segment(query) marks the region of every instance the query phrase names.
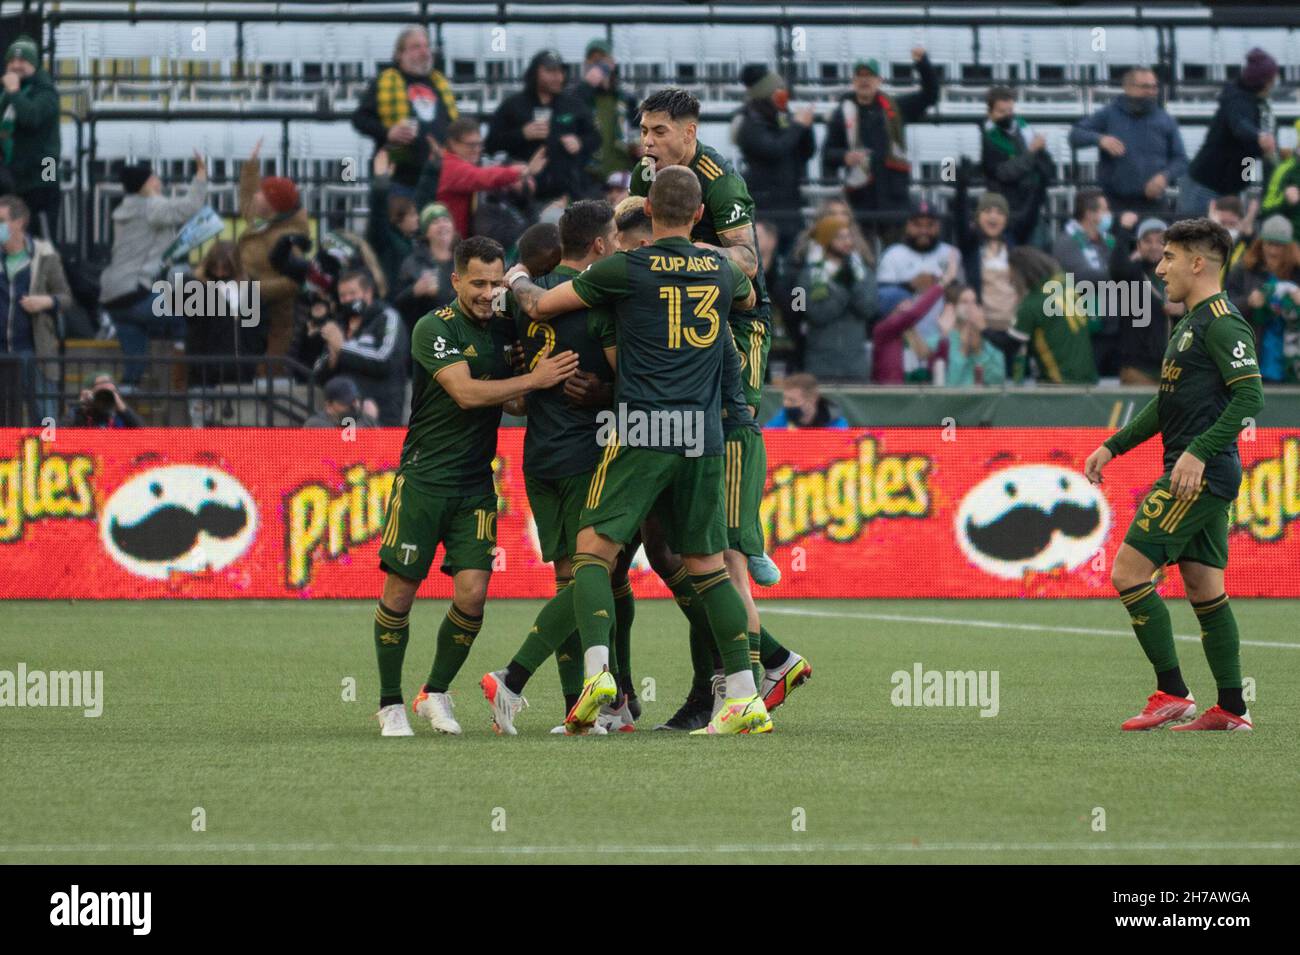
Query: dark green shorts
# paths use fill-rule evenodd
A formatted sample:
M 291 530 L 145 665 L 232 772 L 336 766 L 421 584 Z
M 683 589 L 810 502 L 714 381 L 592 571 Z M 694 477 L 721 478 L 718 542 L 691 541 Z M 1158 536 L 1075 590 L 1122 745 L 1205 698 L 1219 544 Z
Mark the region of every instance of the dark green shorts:
M 423 580 L 428 574 L 439 544 L 444 546 L 443 573 L 450 575 L 466 569 L 491 570 L 496 536 L 497 499 L 494 494 L 463 497 L 446 497 L 431 495 L 407 486 L 405 478 L 399 474 L 394 483 L 386 514 L 379 555 L 381 568 L 411 580 Z
M 756 556 L 764 552 L 764 539 L 760 518 L 760 508 L 766 480 L 767 465 L 764 441 L 761 433 L 749 428 L 741 427 L 727 435 L 724 447 L 725 476 L 724 483 L 728 547 L 749 556 Z
M 525 476 L 525 487 L 536 526 L 542 558 L 544 562 L 552 562 L 560 558 L 572 556 L 576 551 L 577 534 L 581 526 L 579 522 L 590 484 L 590 473 L 558 479 L 547 479 Z
M 762 389 L 766 373 L 768 357 L 771 346 L 771 339 L 767 326 L 759 320 L 747 320 L 731 326 L 733 337 L 739 354 L 745 402 L 756 409 L 761 405 Z
M 723 455 L 692 457 L 645 448 L 627 447 L 610 444 L 591 478 L 580 521 L 582 527 L 592 527 L 600 534 L 625 545 L 632 540 L 646 517 L 653 514 L 660 522 L 669 545 L 675 553 L 685 555 L 708 555 L 720 553 L 728 546 L 723 497 Z
M 1189 560 L 1222 569 L 1228 565 L 1228 534 L 1232 519 L 1233 502 L 1209 493 L 1204 483 L 1193 499 L 1179 502 L 1171 493 L 1169 479 L 1162 476 L 1143 500 L 1123 541 L 1133 547 L 1159 567 L 1182 560 Z

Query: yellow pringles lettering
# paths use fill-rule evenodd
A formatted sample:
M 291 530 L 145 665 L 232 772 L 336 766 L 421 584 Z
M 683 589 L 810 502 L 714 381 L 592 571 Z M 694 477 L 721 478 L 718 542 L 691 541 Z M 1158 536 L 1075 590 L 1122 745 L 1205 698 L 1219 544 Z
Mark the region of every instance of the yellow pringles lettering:
M 94 517 L 94 498 L 91 480 L 94 473 L 94 459 L 89 455 L 44 454 L 41 439 L 34 437 L 25 438 L 14 458 L 0 459 L 0 543 L 10 543 L 20 540 L 28 523 L 42 519 L 78 519 Z
M 1259 541 L 1275 541 L 1283 536 L 1290 522 L 1300 517 L 1300 437 L 1289 437 L 1283 440 L 1281 455 L 1256 461 L 1248 468 L 1244 468 L 1238 495 L 1235 503 L 1233 520 L 1234 526 L 1246 530 Z
M 388 470 L 371 473 L 362 463 L 348 468 L 344 473 L 344 487 L 336 492 L 322 483 L 304 484 L 286 498 L 286 583 L 290 588 L 300 589 L 310 584 L 314 559 L 318 556 L 336 559 L 351 547 L 365 543 L 381 534 L 384 514 L 396 472 Z

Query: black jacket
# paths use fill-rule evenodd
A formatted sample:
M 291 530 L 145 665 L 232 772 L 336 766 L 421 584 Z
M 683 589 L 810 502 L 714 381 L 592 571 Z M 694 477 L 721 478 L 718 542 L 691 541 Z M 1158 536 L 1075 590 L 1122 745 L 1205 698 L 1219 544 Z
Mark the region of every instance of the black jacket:
M 787 111 L 777 111 L 769 100 L 749 102 L 737 115 L 736 141 L 746 166 L 745 177 L 759 214 L 777 210 L 798 210 L 802 205 L 800 185 L 806 177 L 806 163 L 815 153 L 815 142 L 812 127 L 794 122 Z M 797 231 L 801 222 L 791 222 L 792 231 Z
M 398 310 L 409 331 L 413 329 L 416 322 L 430 311 L 450 304 L 456 296 L 455 290 L 451 287 L 450 276 L 453 269 L 453 260 L 441 262 L 434 259 L 426 241 L 417 239 L 410 253 L 402 262 L 395 286 L 397 290 L 393 303 Z M 433 296 L 423 296 L 415 294 L 414 285 L 425 271 L 435 272 L 438 277 L 438 292 Z
M 1264 100 L 1235 80 L 1224 85 L 1219 96 L 1219 105 L 1200 148 L 1189 166 L 1190 177 L 1196 182 L 1221 194 L 1237 194 L 1243 189 L 1242 172 L 1244 159 L 1262 155 L 1257 139 L 1261 132 L 1271 131 L 1271 111 Z
M 355 381 L 363 397 L 373 399 L 378 404 L 380 425 L 387 427 L 400 426 L 402 419 L 409 339 L 405 326 L 396 310 L 380 299 L 365 311 L 362 323 L 355 334 L 344 342 L 335 368 L 329 367 L 329 350 L 323 350 L 314 367 L 314 378 L 321 386 L 336 375 L 347 375 Z
M 981 162 L 987 190 L 1003 194 L 1011 210 L 1007 233 L 1016 243 L 1022 244 L 1028 241 L 1038 221 L 1048 188 L 1055 179 L 1055 169 L 1051 156 L 1045 148 L 1036 152 L 1028 149 L 1028 144 L 1017 126 L 1000 131 L 1014 143 L 1015 153 L 1010 155 L 996 143 L 994 131 L 986 121 L 983 131 L 981 153 Z
M 551 110 L 550 133 L 545 143 L 547 164 L 538 177 L 535 198 L 543 202 L 566 194 L 573 198 L 583 198 L 591 191 L 584 170 L 601 142 L 592 116 L 584 102 L 570 92 L 564 91 L 544 107 Z M 538 60 L 543 54 L 537 54 L 526 73 L 524 90 L 503 100 L 490 120 L 485 150 L 489 154 L 504 151 L 514 161 L 527 163 L 541 143 L 524 138 L 523 127 L 533 120 L 534 110 L 544 106 L 537 95 Z M 570 154 L 561 142 L 561 136 L 576 135 L 583 145 L 576 154 Z
M 414 188 L 431 153 L 425 136 L 432 135 L 440 144 L 445 141 L 447 127 L 454 118 L 447 102 L 443 100 L 430 75 L 401 74 L 407 84 L 434 86 L 433 115 L 429 122 L 421 121 L 419 133 L 409 147 L 390 151 L 394 162 L 393 179 L 404 185 Z M 368 84 L 351 118 L 352 127 L 372 140 L 377 151 L 387 145 L 388 130 L 380 117 L 378 106 L 378 76 Z M 396 68 L 395 63 L 386 68 Z

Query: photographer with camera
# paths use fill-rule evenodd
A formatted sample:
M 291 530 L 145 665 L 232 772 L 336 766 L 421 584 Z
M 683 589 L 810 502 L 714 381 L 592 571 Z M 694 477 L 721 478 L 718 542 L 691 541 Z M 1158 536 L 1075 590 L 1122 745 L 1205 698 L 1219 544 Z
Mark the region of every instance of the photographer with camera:
M 141 428 L 144 423 L 138 414 L 127 405 L 118 391 L 111 375 L 106 372 L 96 372 L 86 378 L 86 386 L 80 393 L 78 404 L 70 408 L 64 419 L 64 425 L 70 427 L 99 428 Z
M 314 365 L 313 376 L 318 384 L 325 384 L 337 375 L 346 374 L 353 378 L 364 398 L 375 402 L 379 424 L 388 427 L 402 425 L 409 343 L 408 333 L 397 311 L 377 296 L 374 280 L 369 272 L 358 269 L 343 273 L 338 280 L 339 317 L 313 324 L 314 333 L 325 345 Z

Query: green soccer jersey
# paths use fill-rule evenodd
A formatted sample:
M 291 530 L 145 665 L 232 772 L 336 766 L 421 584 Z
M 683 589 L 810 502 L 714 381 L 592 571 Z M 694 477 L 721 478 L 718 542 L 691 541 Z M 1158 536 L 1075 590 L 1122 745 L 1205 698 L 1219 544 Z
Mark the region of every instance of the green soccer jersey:
M 619 411 L 645 418 L 656 412 L 700 413 L 704 436 L 703 455 L 722 454 L 721 397 L 725 348 L 732 347 L 724 326 L 733 301 L 748 298 L 752 283 L 730 260 L 680 237 L 669 237 L 631 252 L 621 252 L 594 264 L 573 280 L 573 289 L 588 307 L 608 305 L 616 323 L 618 346 L 616 396 Z M 685 454 L 684 447 L 658 447 L 671 453 Z
M 738 428 L 748 428 L 756 431 L 760 430 L 745 399 L 739 353 L 732 336 L 723 336 L 729 340 L 729 347 L 724 348 L 724 360 L 721 387 L 721 403 L 722 425 L 724 435 L 729 435 Z
M 1059 273 L 1037 290 L 1029 293 L 1017 309 L 1014 324 L 1010 332 L 1013 336 L 1029 343 L 1029 351 L 1038 361 L 1041 381 L 1072 384 L 1094 384 L 1098 379 L 1094 359 L 1087 314 L 1076 306 L 1072 296 L 1068 296 Z
M 1174 327 L 1162 363 L 1157 403 L 1158 422 L 1164 448 L 1163 461 L 1166 476 L 1184 451 L 1216 422 L 1231 398 L 1231 385 L 1244 379 L 1260 377 L 1253 330 L 1222 291 L 1193 307 Z M 1211 494 L 1232 500 L 1238 495 L 1242 473 L 1236 437 L 1228 445 L 1205 462 L 1204 479 Z
M 596 440 L 599 428 L 596 409 L 576 407 L 564 394 L 562 382 L 547 390 L 530 392 L 526 397 L 527 415 L 523 465 L 526 476 L 550 480 L 585 474 L 595 469 L 601 452 Z M 614 375 L 604 355 L 604 348 L 615 345 L 613 323 L 604 309 L 578 309 L 539 323 L 517 309 L 516 319 L 518 336 L 523 346 L 528 369 L 532 369 L 540 358 L 570 350 L 578 353 L 580 370 L 596 374 L 603 381 L 613 381 Z M 535 280 L 537 286 L 549 290 L 572 279 L 580 273 L 562 264 L 550 273 Z
M 421 317 L 412 331 L 413 387 L 410 420 L 400 459 L 400 471 L 409 485 L 438 496 L 465 496 L 492 493 L 492 464 L 496 451 L 497 432 L 502 412 L 500 406 L 462 409 L 437 380 L 450 366 L 467 362 L 472 378 L 483 380 L 508 378 L 511 374 L 506 351 L 513 338 L 510 322 L 496 318 L 484 323 L 464 314 L 458 301 Z
M 758 244 L 754 223 L 756 219 L 755 205 L 743 177 L 736 172 L 732 163 L 716 150 L 697 141 L 695 153 L 686 165 L 697 174 L 703 198 L 704 214 L 691 233 L 692 240 L 720 246 L 719 234 L 741 228 L 749 228 L 756 255 Z M 770 332 L 771 310 L 763 272 L 760 267 L 755 278 L 756 303 L 752 309 L 731 311 L 729 321 L 733 327 L 747 326 L 748 322 L 759 321 Z M 648 196 L 653 177 L 653 158 L 646 156 L 633 171 L 629 190 L 632 195 Z

